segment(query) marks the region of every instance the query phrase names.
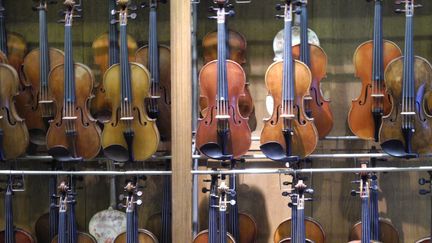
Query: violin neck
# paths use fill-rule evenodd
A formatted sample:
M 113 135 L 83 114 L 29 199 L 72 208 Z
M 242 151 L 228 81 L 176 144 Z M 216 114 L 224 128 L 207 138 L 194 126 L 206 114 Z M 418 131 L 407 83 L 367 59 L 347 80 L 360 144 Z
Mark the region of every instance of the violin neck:
M 8 55 L 7 40 L 7 33 L 5 25 L 5 12 L 3 5 L 3 1 L 1 1 L 0 4 L 0 8 L 3 8 L 3 10 L 0 10 L 0 49 L 6 56 Z
M 308 39 L 308 21 L 307 6 L 307 2 L 303 2 L 301 6 L 301 12 L 300 19 L 301 17 L 300 24 L 300 34 L 301 40 L 300 45 L 301 49 L 300 56 L 300 60 L 304 63 L 309 67 L 310 67 L 310 51 Z
M 226 65 L 227 67 L 226 59 L 226 47 L 227 49 L 226 40 L 226 34 L 225 11 L 222 7 L 218 12 L 218 22 L 217 27 L 218 43 L 217 47 L 218 51 L 218 72 L 217 76 L 218 84 L 218 99 L 220 100 L 227 99 L 228 96 L 227 77 Z
M 108 12 L 109 18 L 109 65 L 111 66 L 119 63 L 119 43 L 118 38 L 119 40 L 119 35 L 116 21 L 116 17 L 111 12 L 116 9 L 116 0 L 109 0 L 109 14 Z
M 226 216 L 226 208 L 219 207 L 219 231 L 220 243 L 227 243 L 227 233 Z
M 293 197 L 292 199 L 291 214 L 291 242 L 297 242 L 298 238 L 297 232 L 298 218 L 297 202 L 297 198 Z
M 77 235 L 76 224 L 75 211 L 75 207 L 74 196 L 72 195 L 70 195 L 68 201 L 68 212 L 67 216 L 68 222 L 68 234 L 69 242 L 73 243 L 77 242 Z
M 66 227 L 67 223 L 66 221 L 67 215 L 66 217 L 66 212 L 63 211 L 59 213 L 58 230 L 58 243 L 66 243 L 68 242 L 66 232 Z
M 415 93 L 414 86 L 414 57 L 413 34 L 413 14 L 408 14 L 408 12 L 406 16 L 405 39 L 404 57 L 403 84 L 403 97 L 408 98 L 410 103 L 414 102 Z M 407 107 L 411 109 L 414 107 Z M 409 111 L 414 111 L 412 110 L 406 110 Z M 410 105 L 413 106 L 413 104 Z
M 72 32 L 72 25 L 66 24 L 65 27 L 65 37 L 64 50 L 65 54 L 64 61 L 64 70 L 65 90 L 64 88 L 65 96 L 64 94 L 65 99 L 65 103 L 74 103 L 75 101 L 75 85 L 74 64 L 73 55 Z
M 50 240 L 52 240 L 57 233 L 58 231 L 58 226 L 59 212 L 57 207 L 54 207 L 50 206 L 49 215 L 49 226 L 50 224 L 49 232 Z M 55 205 L 56 203 L 56 199 L 55 194 L 56 196 L 56 190 L 57 180 L 56 176 L 52 175 L 49 179 L 49 200 L 50 204 L 48 205 Z
M 285 43 L 284 47 L 283 70 L 283 86 L 282 90 L 283 94 L 283 100 L 290 101 L 294 100 L 294 77 L 293 72 L 294 70 L 292 52 L 292 9 L 291 11 L 292 4 L 287 5 L 287 12 L 284 21 L 284 37 Z
M 132 211 L 128 211 L 126 212 L 127 216 L 127 221 L 126 238 L 126 242 L 129 243 L 134 243 L 139 241 L 136 241 L 137 233 L 134 231 L 138 231 L 137 230 L 135 226 L 136 225 L 135 220 L 135 214 L 133 210 Z
M 373 51 L 372 78 L 376 87 L 377 88 L 373 90 L 380 92 L 382 88 L 383 90 L 384 71 L 383 48 L 383 43 L 382 10 L 382 1 L 375 1 L 374 14 L 374 23 L 373 46 Z
M 129 57 L 127 41 L 127 24 L 125 23 L 120 23 L 120 59 L 122 87 L 122 100 L 123 102 L 126 98 L 129 102 L 132 102 L 131 77 L 130 70 Z
M 235 240 L 235 242 L 240 242 L 239 221 L 238 206 L 236 193 L 231 194 L 229 196 L 228 194 L 229 200 L 233 200 L 236 202 L 235 204 L 230 206 L 229 209 L 229 215 L 228 230 L 231 234 Z M 235 192 L 236 188 L 236 183 L 237 183 L 235 174 L 231 174 L 233 175 L 230 175 L 230 189 L 234 191 Z
M 14 243 L 15 241 L 14 227 L 13 218 L 13 204 L 12 199 L 13 195 L 11 186 L 10 183 L 7 187 L 5 195 L 5 237 L 4 242 L 7 243 Z
M 297 219 L 296 228 L 297 234 L 296 232 L 296 237 L 298 241 L 292 241 L 295 242 L 306 242 L 305 229 L 305 224 L 304 207 L 302 206 L 298 206 L 297 209 Z
M 372 180 L 371 191 L 370 201 L 371 205 L 370 204 L 371 230 L 371 239 L 377 241 L 379 240 L 379 234 L 380 230 L 379 225 L 379 219 L 378 198 L 378 193 L 377 182 L 376 180 Z
M 163 195 L 162 216 L 162 230 L 161 243 L 168 243 L 172 242 L 171 238 L 171 176 L 164 176 L 164 190 Z
M 217 211 L 215 206 L 217 205 L 217 199 L 215 195 L 216 193 L 216 189 L 212 182 L 209 200 L 209 224 L 208 222 L 209 227 L 208 232 L 209 230 L 209 243 L 216 243 L 217 241 L 217 233 L 218 229 L 217 222 Z M 213 182 L 216 183 L 218 182 Z
M 158 85 L 159 81 L 159 59 L 158 46 L 157 23 L 157 11 L 156 4 L 150 8 L 149 19 L 149 39 L 148 46 L 149 50 L 148 55 L 149 65 L 149 69 L 151 76 L 151 83 L 153 86 Z M 153 92 L 157 91 L 154 89 L 152 89 L 152 93 Z
M 361 202 L 362 208 L 362 219 L 362 234 L 361 243 L 370 243 L 371 237 L 370 227 L 369 202 L 369 197 L 365 196 L 362 196 L 362 204 Z
M 47 26 L 47 22 L 46 15 L 47 17 L 46 8 L 40 6 L 39 13 L 39 45 L 40 57 L 39 55 L 40 61 L 39 59 L 40 65 L 40 80 L 41 90 L 46 90 L 43 88 L 48 86 L 48 77 L 50 66 L 48 40 Z

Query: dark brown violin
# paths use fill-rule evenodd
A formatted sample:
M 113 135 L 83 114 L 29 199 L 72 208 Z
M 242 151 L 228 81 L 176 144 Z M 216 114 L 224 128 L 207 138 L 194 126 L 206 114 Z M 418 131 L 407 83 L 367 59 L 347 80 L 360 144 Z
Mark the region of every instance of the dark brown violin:
M 316 129 L 312 120 L 306 116 L 303 104 L 305 96 L 309 95 L 310 86 L 312 78 L 310 70 L 304 63 L 293 59 L 292 52 L 292 35 L 291 31 L 292 23 L 292 0 L 285 1 L 284 25 L 284 56 L 283 61 L 277 61 L 268 68 L 265 78 L 267 88 L 274 101 L 273 112 L 272 116 L 266 120 L 260 138 L 262 152 L 269 158 L 273 160 L 286 162 L 295 161 L 312 153 L 315 149 L 318 139 L 318 134 Z
M 432 143 L 429 142 L 432 135 L 432 117 L 427 112 L 425 102 L 426 98 L 431 96 L 432 67 L 430 63 L 423 58 L 414 55 L 413 28 L 414 8 L 421 6 L 415 4 L 413 0 L 408 0 L 400 3 L 405 4 L 406 24 L 404 56 L 393 60 L 388 66 L 385 72 L 385 80 L 387 91 L 390 95 L 392 99 L 392 107 L 391 111 L 387 116 L 383 117 L 382 124 L 380 131 L 380 141 L 382 150 L 392 156 L 408 158 L 416 157 L 420 154 L 427 154 L 432 152 Z
M 142 192 L 137 190 L 137 183 L 136 185 L 137 178 L 128 181 L 125 187 L 125 194 L 123 197 L 125 201 L 122 206 L 126 209 L 127 225 L 126 232 L 119 235 L 115 238 L 114 243 L 158 243 L 158 241 L 154 235 L 150 231 L 143 229 L 138 229 L 138 217 L 137 206 L 142 204 L 140 197 L 142 196 Z
M 208 157 L 216 159 L 225 159 L 238 158 L 243 155 L 249 150 L 251 142 L 251 132 L 247 123 L 248 119 L 242 116 L 238 109 L 239 99 L 245 95 L 245 74 L 242 68 L 238 63 L 226 59 L 226 26 L 225 21 L 226 15 L 232 15 L 233 10 L 226 12 L 225 7 L 227 0 L 216 0 L 217 8 L 213 8 L 217 11 L 218 31 L 218 59 L 207 64 L 202 68 L 199 76 L 200 84 L 200 91 L 201 99 L 206 99 L 207 108 L 203 113 L 203 118 L 199 120 L 196 136 L 197 147 L 201 153 Z
M 327 55 L 321 47 L 313 44 L 309 44 L 308 39 L 308 24 L 307 5 L 307 1 L 301 1 L 300 12 L 301 10 L 300 19 L 301 17 L 300 26 L 300 44 L 293 47 L 293 56 L 308 66 L 312 75 L 312 80 L 310 88 L 310 96 L 304 99 L 304 108 L 307 116 L 313 118 L 314 123 L 315 125 L 320 139 L 324 138 L 325 136 L 329 134 L 333 126 L 333 115 L 330 106 L 330 101 L 323 97 L 320 85 L 321 80 L 326 77 L 327 59 Z
M 321 243 L 325 243 L 325 234 L 323 229 L 321 225 L 315 220 L 309 217 L 305 217 L 304 208 L 306 200 L 305 195 L 307 193 L 312 194 L 313 190 L 309 188 L 304 184 L 303 180 L 299 180 L 296 182 L 292 181 L 296 184 L 293 191 L 291 193 L 283 194 L 291 197 L 291 201 L 290 205 L 292 213 L 291 212 L 292 217 L 290 219 L 286 220 L 279 225 L 276 230 L 274 234 L 274 243 L 289 243 L 294 242 Z
M 245 37 L 240 33 L 236 31 L 232 30 L 227 30 L 227 55 L 228 59 L 233 61 L 243 66 L 246 62 L 246 53 L 247 43 Z M 217 31 L 214 31 L 207 34 L 204 37 L 202 41 L 204 61 L 204 65 L 214 60 L 217 60 L 218 50 L 218 40 Z M 244 117 L 250 117 L 254 110 L 254 106 L 253 102 L 249 88 L 249 84 L 246 82 L 245 91 L 245 96 L 240 97 L 239 102 L 239 108 L 240 114 Z M 200 106 L 201 110 L 205 110 L 207 106 L 206 100 L 202 99 L 200 101 Z M 252 126 L 251 121 L 249 121 L 249 125 Z M 256 120 L 255 122 L 254 122 L 256 127 Z
M 136 55 L 136 62 L 141 64 L 147 67 L 150 73 L 151 84 L 150 93 L 150 97 L 146 101 L 147 109 L 149 117 L 156 120 L 160 135 L 161 141 L 170 141 L 171 137 L 171 71 L 170 50 L 167 46 L 158 44 L 157 25 L 157 14 L 158 2 L 166 3 L 166 0 L 149 0 L 148 8 L 150 8 L 149 15 L 149 37 L 148 44 L 137 50 Z
M 104 75 L 108 68 L 115 64 L 119 64 L 119 34 L 118 32 L 116 16 L 112 14 L 112 11 L 116 9 L 116 0 L 109 0 L 109 32 L 104 34 L 103 34 L 93 41 L 92 47 L 94 56 L 94 62 L 99 68 L 100 76 Z M 111 114 L 111 105 L 108 99 L 105 98 L 105 91 L 102 80 L 94 83 L 94 97 L 91 102 L 90 109 L 91 115 L 101 122 L 104 122 L 108 120 Z M 130 36 L 128 36 L 128 41 L 129 61 L 133 61 L 135 58 L 134 54 L 137 48 L 137 42 Z
M 5 204 L 4 202 L 5 210 L 5 229 L 0 232 L 0 243 L 34 243 L 36 242 L 32 235 L 26 231 L 22 229 L 18 228 L 14 226 L 13 217 L 13 184 L 14 184 L 12 176 L 9 176 L 8 181 L 5 192 Z
M 212 175 L 211 178 L 210 190 L 203 190 L 209 192 L 209 211 L 208 230 L 201 231 L 198 235 L 195 236 L 193 243 L 236 243 L 236 242 L 230 233 L 227 232 L 226 217 L 226 212 L 228 200 L 226 196 L 226 192 L 232 192 L 224 183 L 220 185 L 223 187 L 218 187 L 218 175 Z M 222 195 L 219 195 L 219 193 L 222 189 L 224 191 Z
M 48 43 L 47 20 L 47 0 L 40 0 L 36 10 L 39 12 L 39 48 L 33 50 L 25 57 L 22 68 L 24 77 L 23 82 L 26 88 L 30 93 L 29 100 L 23 105 L 23 100 L 19 100 L 18 104 L 19 109 L 18 111 L 20 116 L 24 118 L 30 134 L 30 142 L 37 145 L 46 145 L 46 132 L 48 128 L 48 121 L 54 118 L 54 112 L 53 99 L 49 93 L 48 80 L 49 72 L 56 66 L 64 62 L 64 55 L 62 51 L 54 48 L 49 48 Z
M 420 189 L 419 192 L 422 195 L 431 194 L 432 192 L 432 171 L 428 171 L 429 177 L 429 179 L 428 180 L 424 178 L 420 178 L 418 182 L 421 186 L 422 185 L 428 184 L 429 188 L 427 189 Z M 415 242 L 416 243 L 431 243 L 432 235 L 432 223 L 431 221 L 430 228 L 430 235 Z M 430 218 L 432 221 L 432 210 L 431 212 Z M 431 209 L 432 207 L 432 197 L 431 199 Z
M 97 125 L 95 120 L 90 115 L 88 106 L 92 93 L 94 77 L 90 69 L 85 65 L 78 63 L 74 63 L 72 45 L 72 24 L 73 18 L 77 16 L 76 9 L 81 6 L 73 0 L 65 0 L 64 4 L 66 5 L 65 16 L 65 56 L 64 64 L 61 64 L 52 69 L 49 76 L 49 86 L 55 105 L 54 119 L 50 122 L 50 126 L 47 133 L 47 143 L 48 153 L 58 160 L 77 160 L 94 158 L 99 153 L 101 145 L 100 138 L 100 129 Z
M 401 52 L 398 46 L 394 43 L 387 40 L 383 40 L 382 13 L 382 0 L 375 0 L 374 31 L 373 40 L 362 43 L 355 51 L 354 58 L 355 73 L 362 81 L 362 88 L 360 96 L 356 99 L 352 101 L 351 108 L 348 117 L 348 123 L 351 130 L 355 135 L 363 139 L 374 140 L 377 142 L 379 138 L 379 131 L 383 116 L 388 115 L 391 109 L 391 98 L 385 90 L 384 77 L 384 71 L 390 62 L 394 59 L 401 56 Z
M 58 188 L 60 193 L 58 206 L 59 210 L 58 215 L 59 215 L 58 224 L 58 234 L 53 239 L 50 243 L 64 243 L 68 242 L 85 243 L 97 243 L 96 239 L 88 233 L 78 231 L 77 228 L 75 213 L 75 207 L 76 201 L 75 197 L 76 193 L 74 190 L 74 180 L 71 175 L 69 179 L 69 184 L 64 181 L 61 182 Z
M 150 75 L 147 69 L 141 64 L 134 62 L 129 62 L 127 42 L 127 23 L 129 17 L 135 18 L 134 14 L 129 15 L 128 10 L 129 0 L 118 0 L 117 3 L 119 7 L 120 39 L 120 63 L 110 67 L 105 74 L 104 79 L 104 85 L 106 92 L 106 97 L 111 100 L 112 108 L 112 113 L 109 122 L 105 123 L 102 135 L 102 145 L 105 156 L 115 161 L 144 161 L 153 155 L 157 150 L 160 138 L 155 120 L 150 118 L 145 107 L 145 99 L 149 97 L 150 83 Z

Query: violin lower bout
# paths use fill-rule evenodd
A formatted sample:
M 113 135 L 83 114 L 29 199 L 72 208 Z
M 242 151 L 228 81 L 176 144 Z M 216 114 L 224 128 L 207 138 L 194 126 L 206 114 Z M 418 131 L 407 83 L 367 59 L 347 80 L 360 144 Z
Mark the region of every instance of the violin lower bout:
M 36 242 L 32 235 L 25 231 L 21 229 L 17 228 L 15 228 L 15 237 L 14 235 L 15 241 L 17 243 L 34 243 Z M 1 231 L 0 234 L 0 243 L 7 243 L 5 240 L 5 231 Z

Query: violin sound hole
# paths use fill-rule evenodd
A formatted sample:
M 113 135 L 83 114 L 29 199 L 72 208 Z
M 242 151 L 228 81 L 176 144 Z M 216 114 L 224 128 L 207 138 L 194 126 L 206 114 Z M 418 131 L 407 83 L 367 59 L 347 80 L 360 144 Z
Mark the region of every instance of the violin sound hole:
M 320 107 L 323 105 L 323 102 L 319 101 L 318 91 L 314 88 L 311 88 L 312 94 L 313 94 L 316 105 Z
M 79 112 L 81 116 L 81 123 L 82 123 L 84 127 L 87 127 L 91 124 L 90 123 L 85 121 L 84 118 L 84 113 L 81 108 L 77 107 L 74 109 Z
M 366 89 L 365 94 L 363 98 L 364 99 L 359 101 L 359 105 L 365 105 L 366 103 L 369 91 L 370 88 L 371 90 L 372 86 L 371 84 L 370 84 L 366 86 Z
M 9 109 L 8 109 L 5 107 L 1 108 L 4 110 L 7 116 L 7 117 L 9 124 L 14 125 L 16 124 L 16 122 L 12 120 L 12 118 L 10 114 Z

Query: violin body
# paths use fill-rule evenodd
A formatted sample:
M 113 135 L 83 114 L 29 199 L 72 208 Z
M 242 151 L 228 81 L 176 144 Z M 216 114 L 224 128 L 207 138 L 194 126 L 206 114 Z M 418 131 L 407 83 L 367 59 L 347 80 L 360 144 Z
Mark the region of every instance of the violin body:
M 246 62 L 246 54 L 247 42 L 244 36 L 240 33 L 236 31 L 229 30 L 228 35 L 229 56 L 227 58 L 243 66 Z M 217 33 L 218 32 L 214 31 L 207 34 L 203 39 L 202 44 L 203 48 L 204 64 L 206 64 L 214 60 L 217 60 Z M 247 83 L 246 82 L 245 91 L 245 96 L 239 97 L 239 108 L 240 114 L 244 117 L 250 117 L 254 110 L 254 106 L 251 94 Z M 206 100 L 200 99 L 200 107 L 203 111 L 208 105 L 206 102 Z
M 379 242 L 386 243 L 398 243 L 399 241 L 399 234 L 395 227 L 391 224 L 388 220 L 380 218 L 379 223 L 380 231 Z M 350 242 L 358 240 L 359 241 L 361 240 L 362 232 L 362 223 L 358 221 L 353 227 L 351 231 L 349 236 L 349 240 Z
M 291 153 L 301 157 L 305 157 L 309 155 L 314 151 L 318 141 L 318 134 L 312 119 L 307 117 L 304 112 L 303 103 L 303 98 L 309 93 L 311 82 L 311 73 L 308 67 L 301 62 L 294 60 L 295 72 L 294 77 L 295 83 L 294 94 L 295 98 L 294 103 L 296 117 L 291 122 L 293 132 L 291 142 Z M 269 150 L 275 149 L 277 153 L 269 152 L 265 154 L 276 161 L 280 155 L 286 153 L 287 149 L 287 144 L 283 133 L 284 121 L 280 116 L 282 107 L 283 71 L 283 61 L 277 61 L 268 68 L 265 78 L 266 84 L 269 94 L 273 97 L 274 103 L 273 114 L 269 119 L 265 119 L 264 127 L 262 131 L 260 140 L 262 149 L 266 150 L 267 146 L 273 146 Z
M 103 82 L 95 82 L 94 87 L 94 97 L 91 102 L 90 109 L 91 115 L 101 122 L 107 121 L 111 115 L 111 105 L 110 100 L 106 99 L 105 90 Z M 93 41 L 92 47 L 94 55 L 94 62 L 99 68 L 102 77 L 110 66 L 109 47 L 110 46 L 109 39 L 109 34 L 105 33 Z M 132 37 L 128 35 L 128 41 L 129 61 L 133 61 L 135 59 L 134 55 L 137 49 L 137 43 Z
M 155 120 L 148 117 L 144 102 L 148 95 L 150 84 L 150 75 L 146 68 L 140 64 L 136 63 L 130 62 L 132 99 L 132 111 L 134 119 L 130 121 L 130 128 L 134 131 L 135 135 L 133 139 L 132 148 L 134 160 L 139 161 L 145 160 L 151 156 L 156 152 L 160 140 L 158 131 Z M 112 108 L 112 113 L 110 121 L 105 123 L 104 130 L 102 134 L 102 146 L 106 155 L 118 161 L 127 161 L 129 158 L 128 144 L 123 134 L 127 129 L 126 123 L 120 120 L 121 108 L 121 68 L 118 63 L 109 68 L 104 77 L 104 85 L 107 99 L 111 100 Z
M 230 116 L 228 120 L 229 126 L 228 150 L 234 158 L 238 158 L 243 155 L 249 150 L 251 143 L 251 132 L 247 123 L 248 118 L 243 117 L 239 111 L 239 98 L 245 96 L 244 88 L 246 79 L 245 74 L 241 66 L 237 63 L 230 60 L 226 60 L 228 100 L 229 104 L 228 112 Z M 204 66 L 201 71 L 199 76 L 200 84 L 200 94 L 202 99 L 205 99 L 208 106 L 203 112 L 203 117 L 199 122 L 197 130 L 196 139 L 197 146 L 202 152 L 203 146 L 209 147 L 210 153 L 216 155 L 210 157 L 220 157 L 223 149 L 218 144 L 218 122 L 216 117 L 217 111 L 217 95 L 218 83 L 217 78 L 218 66 L 217 61 L 212 61 Z
M 351 106 L 348 116 L 348 123 L 351 130 L 355 135 L 363 139 L 373 140 L 375 136 L 375 130 L 380 128 L 375 127 L 374 117 L 372 112 L 372 108 L 374 104 L 374 99 L 371 95 L 373 91 L 372 88 L 373 76 L 372 78 L 373 69 L 372 65 L 373 61 L 373 41 L 371 40 L 360 45 L 355 52 L 354 57 L 355 75 L 362 80 L 362 89 L 359 97 L 353 100 Z M 383 57 L 384 71 L 391 61 L 401 56 L 401 51 L 397 45 L 391 41 L 383 40 Z M 383 114 L 385 115 L 389 114 L 391 107 L 391 98 L 385 90 L 385 85 L 381 90 L 384 97 L 382 98 L 383 106 Z
M 19 81 L 17 73 L 12 66 L 5 64 L 0 64 L 0 100 L 1 104 L 0 115 L 0 127 L 2 143 L 0 150 L 0 159 L 13 159 L 25 153 L 27 147 L 29 142 L 29 136 L 27 128 L 23 119 L 18 116 L 15 106 L 14 97 L 19 93 Z
M 15 241 L 17 243 L 34 243 L 36 242 L 32 235 L 26 231 L 23 230 L 18 228 L 15 228 L 15 237 L 14 235 Z M 7 243 L 5 240 L 5 231 L 1 231 L 0 234 L 0 243 Z
M 326 242 L 325 238 L 325 234 L 323 229 L 321 225 L 316 221 L 310 217 L 306 217 L 305 220 L 306 238 L 306 242 L 321 243 L 322 243 Z M 290 219 L 283 221 L 277 228 L 274 234 L 274 243 L 289 243 L 292 241 L 290 240 L 291 234 L 291 217 Z
M 76 232 L 77 236 L 77 242 L 75 243 L 97 243 L 97 242 L 95 238 L 89 234 L 84 232 Z M 58 243 L 58 236 L 55 236 L 51 242 L 52 243 Z
M 135 243 L 158 243 L 157 239 L 156 238 L 150 231 L 143 229 L 138 229 L 138 242 Z M 127 241 L 126 237 L 126 233 L 123 233 L 116 237 L 116 238 L 114 241 L 114 243 L 126 243 Z
M 387 116 L 383 117 L 382 124 L 380 131 L 380 140 L 382 148 L 395 155 L 401 154 L 405 154 L 406 148 L 405 136 L 402 130 L 403 116 L 400 114 L 402 110 L 402 89 L 403 67 L 404 57 L 399 57 L 390 63 L 385 72 L 385 80 L 387 91 L 391 96 L 393 105 L 391 111 Z M 430 153 L 432 150 L 432 144 L 429 142 L 432 135 L 432 118 L 426 110 L 424 99 L 431 97 L 431 91 L 432 69 L 431 65 L 426 59 L 416 56 L 414 59 L 414 91 L 416 95 L 415 99 L 416 109 L 413 121 L 416 132 L 412 133 L 411 142 L 412 151 L 419 154 Z
M 326 77 L 327 60 L 327 56 L 323 49 L 317 45 L 309 44 L 310 50 L 310 69 L 312 76 L 312 81 L 310 87 L 310 92 L 311 100 L 305 100 L 305 108 L 311 111 L 311 117 L 312 117 L 320 139 L 324 138 L 325 136 L 329 134 L 333 126 L 333 115 L 330 108 L 330 101 L 324 98 L 320 86 L 320 81 Z M 293 57 L 298 60 L 300 59 L 300 53 L 301 49 L 299 44 L 293 47 Z
M 63 156 L 72 152 L 72 157 L 80 157 L 84 159 L 91 159 L 98 155 L 101 146 L 100 137 L 100 129 L 96 122 L 89 113 L 88 104 L 92 94 L 94 76 L 88 67 L 82 64 L 74 63 L 75 85 L 75 89 L 76 99 L 74 107 L 76 119 L 72 120 L 62 120 L 66 114 L 63 114 L 64 108 L 65 88 L 64 73 L 65 65 L 61 64 L 53 68 L 49 76 L 49 85 L 52 97 L 54 101 L 56 110 L 54 119 L 50 122 L 50 126 L 47 133 L 47 148 L 51 154 Z M 74 139 L 70 139 L 66 134 L 69 130 L 67 122 L 71 122 L 75 133 Z
M 244 213 L 240 213 L 238 214 L 239 218 L 239 227 L 240 241 L 237 243 L 254 243 L 256 242 L 257 234 L 257 226 L 255 220 L 249 215 Z
M 8 64 L 10 64 L 18 73 L 20 69 L 21 71 L 21 65 L 23 64 L 24 58 L 27 52 L 27 44 L 24 38 L 19 34 L 11 32 L 8 32 L 7 37 L 8 57 L 7 55 Z
M 24 118 L 30 134 L 30 141 L 35 144 L 40 145 L 45 145 L 46 133 L 48 126 L 48 120 L 54 116 L 54 108 L 52 103 L 38 103 L 42 100 L 47 101 L 53 101 L 47 89 L 42 95 L 41 91 L 40 68 L 41 67 L 40 58 L 41 53 L 39 49 L 34 49 L 25 58 L 22 67 L 24 77 L 23 82 L 24 86 L 28 89 L 30 95 L 21 97 L 29 97 L 26 99 L 22 98 L 16 101 L 19 108 L 18 112 L 20 116 Z M 51 47 L 49 51 L 50 65 L 49 71 L 51 70 L 56 66 L 64 63 L 64 53 L 57 49 Z
M 198 235 L 196 235 L 193 241 L 193 243 L 209 243 L 209 235 L 208 230 L 203 230 L 205 231 L 201 231 Z M 228 233 L 227 235 L 228 239 L 227 238 L 227 243 L 236 243 L 232 236 Z
M 159 130 L 160 136 L 163 141 L 170 141 L 171 135 L 171 75 L 170 50 L 168 46 L 162 45 L 158 45 L 159 61 L 159 90 L 158 92 L 160 96 L 158 100 L 157 106 L 159 111 L 157 115 L 159 117 L 150 117 L 156 119 L 157 126 Z M 149 46 L 144 46 L 137 50 L 136 55 L 136 62 L 141 64 L 145 66 L 149 71 Z M 147 108 L 149 105 L 147 104 L 148 100 L 147 98 L 146 103 Z

